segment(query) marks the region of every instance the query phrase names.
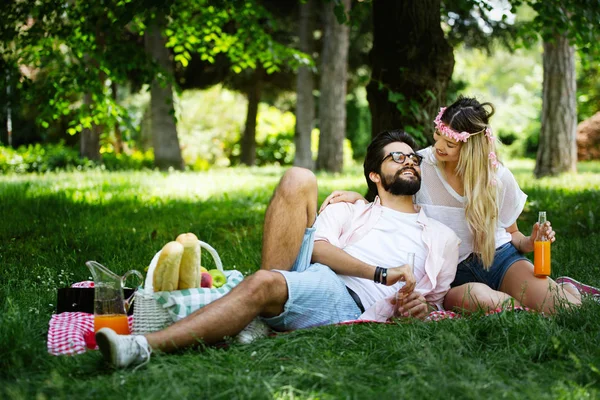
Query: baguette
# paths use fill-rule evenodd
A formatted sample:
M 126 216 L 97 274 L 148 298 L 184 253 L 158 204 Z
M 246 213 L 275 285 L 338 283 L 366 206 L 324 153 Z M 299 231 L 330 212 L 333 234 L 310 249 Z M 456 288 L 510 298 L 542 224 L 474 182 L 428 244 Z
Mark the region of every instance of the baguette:
M 181 260 L 179 272 L 179 280 L 178 289 L 200 288 L 201 275 L 200 270 L 201 255 L 200 244 L 195 234 L 191 233 L 187 233 L 178 235 L 176 241 L 182 244 L 184 249 L 183 256 Z
M 179 272 L 181 260 L 184 252 L 184 248 L 182 244 L 176 241 L 171 241 L 164 246 L 161 251 L 154 274 L 153 281 L 154 291 L 168 291 L 177 290 L 179 279 Z

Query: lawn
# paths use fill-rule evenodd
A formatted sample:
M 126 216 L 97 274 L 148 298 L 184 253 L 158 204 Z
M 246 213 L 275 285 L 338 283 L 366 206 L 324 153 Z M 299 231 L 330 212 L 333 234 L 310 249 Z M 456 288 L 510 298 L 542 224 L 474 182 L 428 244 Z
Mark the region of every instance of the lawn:
M 102 171 L 0 176 L 0 398 L 120 398 L 124 399 L 205 398 L 325 398 L 600 398 L 600 305 L 587 300 L 579 310 L 563 312 L 551 318 L 531 313 L 508 313 L 426 323 L 406 321 L 388 325 L 367 324 L 316 328 L 263 339 L 249 345 L 232 344 L 227 348 L 193 349 L 172 355 L 153 354 L 150 364 L 135 371 L 113 371 L 104 365 L 97 351 L 67 358 L 48 355 L 45 341 L 49 320 L 55 308 L 57 289 L 91 277 L 84 261 L 95 260 L 120 273 L 133 268 L 143 271 L 157 250 L 180 233 L 191 232 L 217 249 L 226 268 L 234 268 L 248 274 L 256 270 L 260 261 L 263 216 L 272 191 L 284 169 L 272 168 L 234 168 L 201 173 L 165 173 L 153 172 L 110 173 Z M 524 191 L 530 196 L 525 210 L 518 223 L 527 235 L 540 210 L 546 210 L 559 239 L 552 248 L 553 276 L 569 275 L 600 287 L 600 163 L 580 163 L 580 174 L 533 180 L 531 160 L 517 160 L 509 163 Z M 319 201 L 332 190 L 343 188 L 364 191 L 364 178 L 359 167 L 343 175 L 319 175 Z M 208 254 L 203 253 L 203 265 L 212 266 Z

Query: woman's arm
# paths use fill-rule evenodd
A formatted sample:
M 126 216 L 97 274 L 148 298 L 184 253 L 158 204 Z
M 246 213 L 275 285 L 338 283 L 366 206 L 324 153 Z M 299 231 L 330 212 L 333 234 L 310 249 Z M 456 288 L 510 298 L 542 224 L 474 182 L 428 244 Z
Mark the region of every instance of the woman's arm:
M 327 205 L 341 202 L 354 203 L 359 200 L 367 201 L 363 196 L 356 192 L 348 191 L 334 191 L 325 199 L 321 206 L 319 210 L 319 214 L 325 209 Z

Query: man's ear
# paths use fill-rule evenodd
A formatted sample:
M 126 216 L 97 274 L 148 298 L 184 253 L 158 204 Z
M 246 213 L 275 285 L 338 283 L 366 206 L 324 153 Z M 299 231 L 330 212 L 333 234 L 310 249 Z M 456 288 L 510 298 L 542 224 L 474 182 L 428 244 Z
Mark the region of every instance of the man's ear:
M 370 172 L 369 175 L 370 180 L 375 183 L 379 183 L 381 180 L 380 175 L 378 173 L 374 172 Z

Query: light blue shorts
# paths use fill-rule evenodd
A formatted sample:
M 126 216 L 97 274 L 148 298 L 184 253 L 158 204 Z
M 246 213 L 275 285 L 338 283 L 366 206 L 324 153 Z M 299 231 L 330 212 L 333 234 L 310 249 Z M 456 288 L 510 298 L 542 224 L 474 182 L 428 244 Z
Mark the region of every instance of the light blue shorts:
M 324 325 L 328 325 L 359 318 L 361 312 L 356 303 L 350 295 L 345 285 L 330 268 L 322 264 L 310 264 L 314 242 L 314 236 L 315 228 L 307 228 L 305 233 L 300 251 L 291 271 L 276 271 L 283 275 L 286 280 L 288 289 L 288 299 L 281 314 L 275 317 L 262 319 L 274 329 L 282 331 L 300 329 Z

